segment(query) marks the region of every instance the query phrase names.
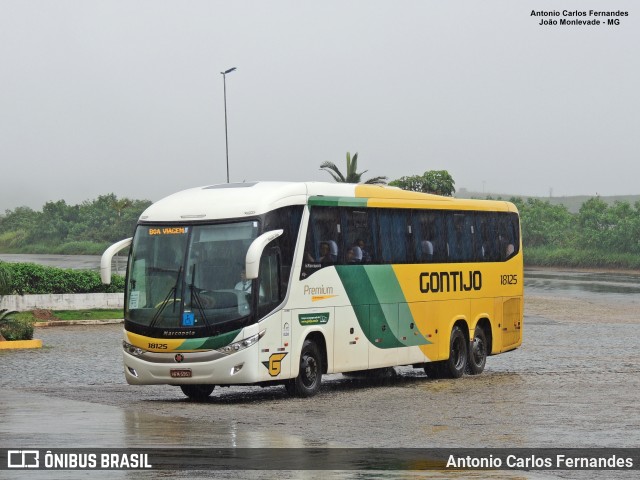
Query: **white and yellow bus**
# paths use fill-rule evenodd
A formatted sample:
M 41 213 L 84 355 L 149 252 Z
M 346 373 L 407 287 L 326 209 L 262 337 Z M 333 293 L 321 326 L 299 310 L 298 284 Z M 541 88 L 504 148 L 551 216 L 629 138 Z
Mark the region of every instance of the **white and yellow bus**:
M 523 265 L 518 212 L 513 204 L 501 201 L 462 200 L 379 186 L 346 184 L 261 182 L 207 186 L 176 193 L 152 205 L 141 215 L 133 238 L 118 242 L 104 252 L 101 265 L 103 282 L 110 282 L 112 256 L 118 251 L 130 246 L 125 293 L 123 355 L 127 383 L 178 385 L 189 398 L 202 399 L 210 395 L 216 385 L 248 384 L 259 385 L 284 384 L 290 394 L 305 397 L 318 393 L 323 374 L 355 372 L 409 365 L 424 369 L 429 376 L 454 378 L 483 371 L 487 356 L 515 349 L 522 343 L 523 299 Z

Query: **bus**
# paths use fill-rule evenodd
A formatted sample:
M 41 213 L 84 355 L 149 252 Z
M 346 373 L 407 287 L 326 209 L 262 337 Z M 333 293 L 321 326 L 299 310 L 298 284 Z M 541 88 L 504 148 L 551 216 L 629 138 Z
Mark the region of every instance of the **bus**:
M 455 378 L 482 373 L 488 356 L 509 351 L 521 346 L 523 322 L 523 260 L 518 211 L 511 202 L 457 199 L 374 185 L 334 183 L 258 182 L 204 186 L 175 193 L 151 205 L 140 217 L 133 237 L 114 244 L 105 251 L 101 260 L 102 282 L 110 283 L 112 256 L 129 247 L 124 298 L 124 371 L 128 384 L 166 384 L 180 387 L 186 396 L 197 401 L 209 397 L 215 386 L 283 384 L 291 395 L 308 398 L 318 392 L 323 374 L 367 372 L 398 366 L 421 368 L 432 378 Z

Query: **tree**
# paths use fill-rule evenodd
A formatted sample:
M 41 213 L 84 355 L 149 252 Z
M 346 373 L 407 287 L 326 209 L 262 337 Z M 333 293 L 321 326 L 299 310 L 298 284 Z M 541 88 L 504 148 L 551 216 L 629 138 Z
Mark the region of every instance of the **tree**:
M 106 195 L 101 195 L 95 200 L 83 202 L 79 207 L 79 218 L 76 226 L 70 233 L 73 240 L 83 240 L 95 242 L 113 242 L 132 235 L 139 215 L 152 203 L 148 201 L 131 200 L 127 198 L 118 199 L 115 194 L 111 193 Z
M 516 205 L 520 213 L 523 240 L 525 247 L 549 246 L 557 248 L 564 247 L 571 247 L 574 238 L 575 224 L 575 218 L 564 205 L 553 205 L 547 200 L 530 198 L 525 202 L 520 199 L 510 199 Z
M 62 244 L 66 239 L 71 228 L 77 223 L 79 210 L 78 206 L 73 206 L 67 205 L 63 199 L 56 202 L 48 202 L 44 205 L 38 226 L 35 230 L 34 242 L 52 245 Z
M 448 196 L 452 196 L 455 191 L 455 182 L 447 170 L 428 170 L 422 175 L 406 176 L 388 183 L 389 185 L 398 187 L 406 190 Z
M 377 184 L 386 184 L 387 176 L 380 176 L 374 177 L 363 182 L 362 179 L 362 175 L 368 171 L 366 170 L 362 172 L 357 172 L 357 163 L 358 153 L 354 154 L 353 159 L 351 156 L 349 151 L 346 155 L 347 168 L 346 172 L 346 176 L 342 174 L 337 166 L 332 162 L 327 161 L 321 164 L 320 169 L 329 173 L 337 183 L 354 183 Z

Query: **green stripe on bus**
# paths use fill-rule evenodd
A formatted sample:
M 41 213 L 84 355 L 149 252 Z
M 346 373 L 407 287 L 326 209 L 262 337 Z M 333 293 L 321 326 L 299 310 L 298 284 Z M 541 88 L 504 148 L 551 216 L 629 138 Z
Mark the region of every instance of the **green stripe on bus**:
M 187 339 L 175 350 L 201 350 L 205 349 L 210 350 L 218 349 L 227 346 L 233 341 L 240 331 L 242 329 L 239 329 L 216 336 L 193 339 Z
M 323 196 L 315 196 L 309 198 L 308 201 L 309 206 L 322 206 L 345 207 L 343 206 L 352 207 L 367 207 L 368 198 L 339 197 Z
M 374 345 L 380 348 L 390 348 L 431 344 L 419 331 L 392 267 L 388 265 L 379 265 L 371 266 L 353 265 L 351 266 L 336 266 L 336 270 L 342 282 L 360 325 L 368 340 Z
M 405 346 L 398 339 L 396 335 L 397 325 L 397 305 L 381 305 L 375 289 L 367 270 L 364 266 L 358 265 L 350 266 L 335 266 L 336 270 L 341 280 L 356 314 L 357 319 L 365 335 L 371 344 L 379 348 L 393 348 Z M 379 268 L 387 268 L 391 270 L 391 266 L 375 266 Z M 393 314 L 393 307 L 396 307 L 396 315 Z M 386 273 L 393 276 L 393 271 Z

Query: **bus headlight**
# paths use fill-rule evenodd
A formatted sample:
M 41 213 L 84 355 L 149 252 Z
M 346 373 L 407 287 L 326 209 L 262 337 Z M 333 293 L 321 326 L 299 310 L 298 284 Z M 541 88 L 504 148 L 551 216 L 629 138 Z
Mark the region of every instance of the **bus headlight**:
M 265 334 L 266 330 L 263 330 L 257 334 L 242 340 L 235 342 L 217 350 L 217 351 L 227 355 L 247 348 L 258 342 Z
M 134 356 L 140 356 L 147 352 L 146 350 L 140 348 L 123 341 L 123 349 L 128 353 Z

